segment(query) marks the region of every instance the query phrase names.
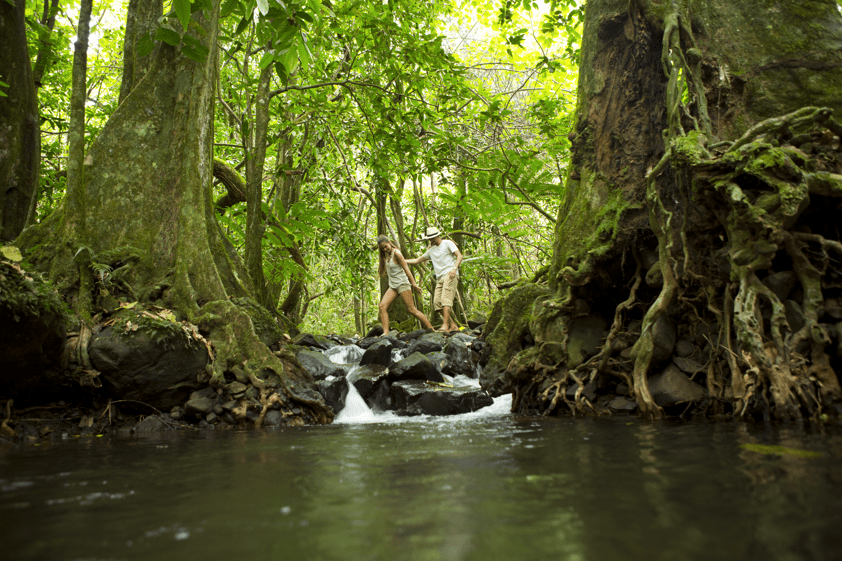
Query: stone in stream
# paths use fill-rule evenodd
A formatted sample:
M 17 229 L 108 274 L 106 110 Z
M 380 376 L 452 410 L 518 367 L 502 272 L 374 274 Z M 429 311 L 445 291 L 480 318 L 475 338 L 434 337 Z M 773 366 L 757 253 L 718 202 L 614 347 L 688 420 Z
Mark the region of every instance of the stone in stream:
M 336 346 L 336 343 L 324 336 L 307 333 L 301 333 L 292 340 L 293 344 L 322 350 L 326 350 Z
M 590 401 L 593 402 L 597 399 L 597 384 L 594 380 L 585 384 L 582 395 Z M 575 396 L 579 388 L 579 383 L 574 383 L 567 388 L 566 393 L 567 398 L 572 400 Z
M 186 416 L 193 417 L 203 417 L 212 412 L 216 403 L 215 400 L 208 397 L 197 397 L 195 398 L 191 398 L 184 406 Z
M 345 407 L 346 399 L 349 390 L 347 380 L 343 377 L 330 377 L 316 383 L 317 390 L 321 393 L 327 405 L 331 407 L 336 414 Z
M 327 357 L 323 353 L 307 349 L 302 349 L 296 355 L 303 368 L 311 374 L 315 380 L 322 380 L 330 376 L 344 376 L 345 371 L 341 366 L 334 363 Z
M 655 402 L 662 407 L 669 406 L 684 402 L 701 400 L 707 396 L 707 392 L 705 388 L 690 379 L 674 364 L 670 364 L 664 371 L 649 378 L 648 383 L 650 392 Z
M 381 338 L 377 336 L 370 337 L 366 337 L 361 339 L 354 344 L 363 349 L 367 349 L 375 343 L 380 342 Z
M 391 385 L 390 394 L 392 403 L 390 408 L 402 415 L 412 416 L 424 414 L 437 416 L 444 415 L 453 415 L 475 411 L 483 407 L 493 404 L 493 400 L 484 390 L 472 386 L 456 388 L 449 388 L 432 386 L 422 381 L 408 380 L 396 382 Z
M 433 352 L 442 350 L 446 342 L 446 338 L 444 333 L 432 332 L 423 335 L 420 337 L 410 342 L 407 346 L 407 355 L 411 354 L 415 352 L 419 352 L 422 354 L 427 354 Z
M 652 357 L 651 361 L 652 365 L 658 365 L 667 361 L 671 356 L 676 343 L 676 331 L 671 321 L 666 314 L 661 314 L 656 321 L 652 328 L 653 346 Z
M 400 340 L 407 342 L 418 339 L 424 335 L 429 333 L 433 333 L 433 329 L 418 329 L 413 331 L 399 336 Z
M 389 369 L 381 365 L 375 364 L 369 364 L 358 369 L 354 376 L 353 384 L 363 399 L 367 400 L 372 397 L 382 383 L 387 383 L 386 377 L 389 373 Z
M 474 368 L 472 362 L 471 351 L 467 346 L 462 338 L 457 338 L 454 334 L 448 341 L 444 348 L 444 352 L 446 356 L 445 365 L 443 369 L 444 373 L 450 376 L 464 375 L 469 377 L 474 375 Z
M 383 339 L 377 342 L 368 347 L 360 360 L 360 365 L 363 366 L 371 364 L 377 364 L 386 367 L 388 367 L 391 361 L 391 357 L 392 345 L 391 341 Z
M 440 351 L 435 351 L 435 352 L 424 354 L 434 365 L 439 372 L 442 372 L 446 364 L 447 356 L 444 352 Z
M 675 348 L 675 355 L 679 357 L 688 357 L 692 355 L 694 351 L 693 343 L 685 339 L 677 341 Z
M 113 398 L 139 401 L 162 410 L 168 410 L 176 405 L 180 405 L 190 393 L 191 385 L 195 384 L 197 373 L 204 370 L 209 361 L 208 350 L 204 345 L 187 340 L 180 331 L 161 331 L 151 334 L 144 329 L 126 332 L 124 319 L 114 325 L 106 327 L 93 336 L 89 348 L 89 354 L 93 367 L 100 372 L 104 384 Z
M 282 415 L 280 411 L 274 410 L 269 410 L 266 414 L 264 418 L 263 426 L 277 426 L 281 424 Z
M 487 318 L 484 314 L 478 313 L 474 313 L 468 320 L 468 325 L 471 329 L 475 329 L 483 325 L 487 322 Z
M 387 378 L 390 382 L 394 382 L 406 380 L 427 380 L 437 382 L 444 382 L 442 375 L 428 357 L 416 352 L 390 366 Z
M 637 409 L 637 405 L 635 401 L 628 399 L 624 397 L 617 397 L 609 402 L 608 406 L 612 411 L 619 412 L 632 412 Z
M 157 415 L 153 415 L 146 417 L 137 424 L 132 430 L 134 433 L 145 433 L 160 432 L 170 430 L 170 427 Z
M 605 320 L 599 316 L 591 315 L 571 320 L 569 330 L 569 337 L 567 345 L 568 358 L 567 363 L 568 368 L 574 368 L 584 362 L 587 358 L 596 354 L 604 338 L 603 334 L 607 326 Z
M 369 331 L 366 335 L 366 338 L 373 337 L 377 337 L 383 334 L 384 332 L 383 327 L 379 325 L 374 325 Z

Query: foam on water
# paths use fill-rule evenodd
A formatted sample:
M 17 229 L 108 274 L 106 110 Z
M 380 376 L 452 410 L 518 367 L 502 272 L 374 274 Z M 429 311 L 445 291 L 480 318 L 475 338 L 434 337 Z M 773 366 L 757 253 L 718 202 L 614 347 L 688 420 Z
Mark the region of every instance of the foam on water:
M 321 352 L 326 356 L 335 364 L 353 364 L 358 363 L 364 353 L 363 349 L 355 345 L 343 345 L 333 347 Z

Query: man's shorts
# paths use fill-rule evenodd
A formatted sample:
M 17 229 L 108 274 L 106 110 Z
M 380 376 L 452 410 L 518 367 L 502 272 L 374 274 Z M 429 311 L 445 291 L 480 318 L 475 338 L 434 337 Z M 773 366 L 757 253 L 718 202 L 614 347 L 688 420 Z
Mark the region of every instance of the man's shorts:
M 452 307 L 456 292 L 458 280 L 458 274 L 451 278 L 449 272 L 442 276 L 442 278 L 437 280 L 437 282 L 434 293 L 434 299 L 433 304 L 436 311 L 440 310 L 444 307 Z

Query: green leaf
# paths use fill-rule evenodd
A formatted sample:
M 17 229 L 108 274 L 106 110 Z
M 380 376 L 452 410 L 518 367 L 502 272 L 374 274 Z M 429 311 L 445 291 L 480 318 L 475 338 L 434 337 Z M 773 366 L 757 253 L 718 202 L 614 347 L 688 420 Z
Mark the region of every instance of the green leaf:
M 177 17 L 183 29 L 187 31 L 191 17 L 191 4 L 190 0 L 173 0 L 173 7 Z
M 266 68 L 270 64 L 271 64 L 274 59 L 274 54 L 270 52 L 266 52 L 261 59 L 258 67 L 262 70 Z
M 158 27 L 156 30 L 156 39 L 164 42 L 172 46 L 178 46 L 181 41 L 181 35 L 173 30 L 168 28 L 162 27 Z
M 0 248 L 0 253 L 7 259 L 13 262 L 21 262 L 22 258 L 19 248 L 9 245 Z
M 241 34 L 249 25 L 252 21 L 252 14 L 248 11 L 246 13 L 238 24 L 234 34 L 235 36 Z
M 280 61 L 283 65 L 286 70 L 288 75 L 290 75 L 294 72 L 298 65 L 298 59 L 296 45 L 292 44 L 285 52 L 281 54 Z
M 239 0 L 226 0 L 222 6 L 220 13 L 220 19 L 226 18 L 228 16 L 236 9 L 239 4 Z
M 268 1 L 266 0 L 257 0 L 257 6 L 259 11 L 261 15 L 265 16 L 267 14 L 268 10 Z
M 185 44 L 181 50 L 184 55 L 193 60 L 200 63 L 204 63 L 209 53 L 209 49 L 203 45 L 198 46 Z
M 154 49 L 155 45 L 152 39 L 151 32 L 148 32 L 142 36 L 137 43 L 137 56 L 142 57 L 149 55 Z

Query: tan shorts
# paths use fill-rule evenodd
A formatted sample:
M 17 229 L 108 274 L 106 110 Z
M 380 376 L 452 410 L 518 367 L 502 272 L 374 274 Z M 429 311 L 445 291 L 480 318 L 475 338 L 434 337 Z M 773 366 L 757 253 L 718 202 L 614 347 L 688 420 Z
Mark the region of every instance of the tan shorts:
M 400 294 L 408 290 L 411 290 L 411 285 L 409 284 L 402 284 L 397 287 L 394 287 L 390 285 L 389 288 L 390 288 L 399 294 Z
M 438 311 L 445 307 L 452 307 L 456 292 L 458 280 L 458 275 L 451 278 L 449 273 L 448 273 L 438 280 L 435 288 L 433 305 L 435 310 Z

